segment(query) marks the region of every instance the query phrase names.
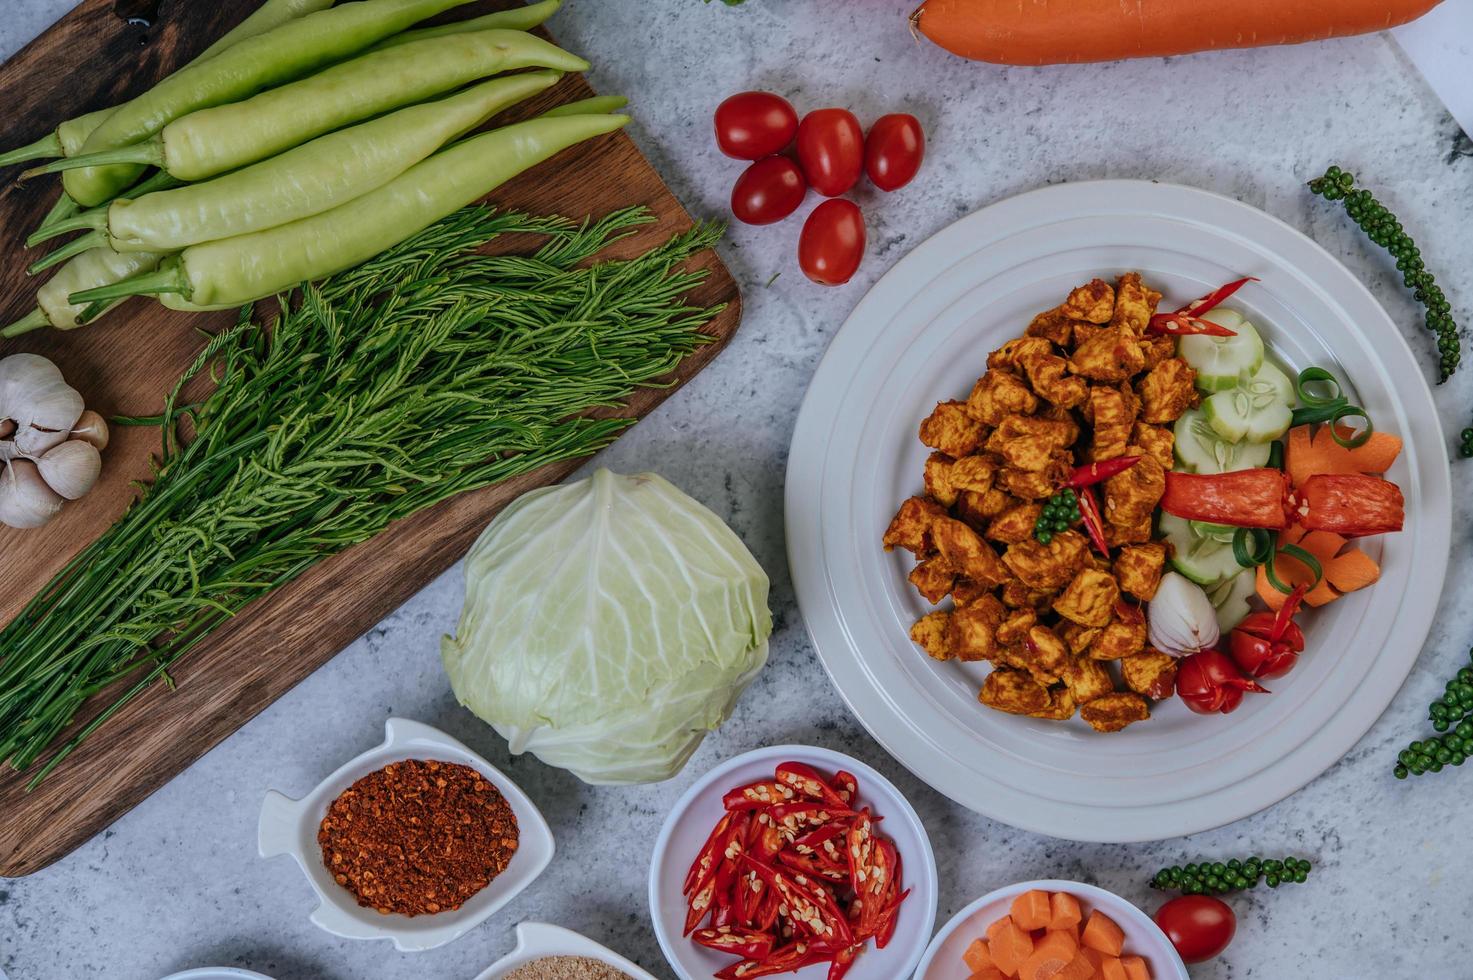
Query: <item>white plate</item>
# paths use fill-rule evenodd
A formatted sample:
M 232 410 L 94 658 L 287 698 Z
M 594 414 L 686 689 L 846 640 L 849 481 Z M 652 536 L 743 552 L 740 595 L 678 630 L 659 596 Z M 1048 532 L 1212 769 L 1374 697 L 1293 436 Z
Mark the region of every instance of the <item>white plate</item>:
M 805 396 L 790 451 L 786 485 L 786 527 L 790 567 L 807 630 L 834 684 L 869 732 L 918 776 L 964 805 L 1020 828 L 1071 839 L 1119 842 L 1159 839 L 1205 830 L 1251 814 L 1289 795 L 1341 758 L 1371 726 L 1401 686 L 1425 639 L 1440 595 L 1449 554 L 1450 494 L 1447 452 L 1421 366 L 1370 292 L 1330 255 L 1289 226 L 1247 205 L 1197 189 L 1135 181 L 1104 181 L 1048 187 L 1001 202 L 963 219 L 919 246 L 876 284 L 833 340 Z M 907 639 L 909 624 L 931 608 L 906 581 L 908 553 L 883 553 L 879 539 L 900 501 L 919 491 L 927 450 L 916 437 L 917 425 L 940 399 L 965 398 L 989 351 L 1022 331 L 1034 313 L 1057 305 L 1073 285 L 1137 269 L 1172 308 L 1242 275 L 1261 277 L 1231 301 L 1254 319 L 1277 354 L 1292 365 L 1330 366 L 1382 430 L 1402 435 L 1406 449 L 1389 475 L 1406 492 L 1407 530 L 1365 544 L 1382 563 L 1382 581 L 1304 619 L 1309 648 L 1294 672 L 1229 716 L 1199 717 L 1174 700 L 1160 707 L 1153 718 L 1115 735 L 1097 735 L 1084 726 L 1009 716 L 980 707 L 975 699 L 985 669 L 929 659 Z
M 385 742 L 345 763 L 301 800 L 293 800 L 271 789 L 263 801 L 258 830 L 258 847 L 261 857 L 289 854 L 301 868 L 320 901 L 310 920 L 332 934 L 351 939 L 390 939 L 401 952 L 428 950 L 452 941 L 487 919 L 529 885 L 549 865 L 555 849 L 551 831 L 538 809 L 520 788 L 467 746 L 429 725 L 401 718 L 387 719 Z M 332 801 L 356 781 L 390 763 L 407 759 L 432 759 L 462 764 L 478 771 L 501 792 L 516 816 L 519 833 L 518 848 L 504 871 L 456 910 L 421 916 L 386 915 L 358 905 L 352 893 L 337 884 L 323 862 L 316 836 L 322 819 Z
M 516 929 L 518 943 L 513 951 L 480 974 L 475 980 L 499 980 L 512 971 L 539 959 L 556 956 L 573 956 L 596 959 L 624 972 L 633 980 L 656 980 L 653 976 L 625 958 L 580 934 L 558 926 L 533 922 L 522 922 Z
M 962 958 L 964 952 L 976 938 L 984 937 L 987 926 L 1008 913 L 1013 900 L 1020 894 L 1035 889 L 1051 892 L 1064 892 L 1079 898 L 1086 919 L 1091 911 L 1097 909 L 1112 919 L 1125 935 L 1124 954 L 1144 957 L 1154 980 L 1189 980 L 1188 970 L 1167 937 L 1149 916 L 1132 904 L 1109 891 L 1083 883 L 1059 880 L 1045 880 L 1019 883 L 995 890 L 962 909 L 939 931 L 929 946 L 915 975 L 915 980 L 967 980 L 970 974 Z
M 926 830 L 911 805 L 894 785 L 869 766 L 841 753 L 813 746 L 787 745 L 758 749 L 735 757 L 711 769 L 684 793 L 667 816 L 656 843 L 649 881 L 649 899 L 656 935 L 667 960 L 681 980 L 708 980 L 717 971 L 737 961 L 735 957 L 701 947 L 682 935 L 687 908 L 682 888 L 686 873 L 723 812 L 722 797 L 730 789 L 765 778 L 772 779 L 776 766 L 786 760 L 807 763 L 827 775 L 843 769 L 858 778 L 860 802 L 882 819 L 878 826 L 895 845 L 902 864 L 902 887 L 913 890 L 902 905 L 893 940 L 881 951 L 869 943 L 846 976 L 846 980 L 895 980 L 909 975 L 918 963 L 934 927 L 938 891 L 936 862 Z M 799 980 L 822 980 L 828 965 L 816 964 L 795 973 Z

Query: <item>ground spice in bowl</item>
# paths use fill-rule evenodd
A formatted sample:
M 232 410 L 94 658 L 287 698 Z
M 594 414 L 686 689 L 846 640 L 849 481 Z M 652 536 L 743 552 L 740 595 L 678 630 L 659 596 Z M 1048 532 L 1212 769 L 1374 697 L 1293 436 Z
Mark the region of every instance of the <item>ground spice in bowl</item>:
M 359 779 L 330 804 L 317 833 L 324 863 L 339 884 L 355 895 L 359 905 L 387 914 L 418 915 L 455 910 L 505 870 L 517 848 L 519 832 L 515 815 L 500 791 L 476 770 L 456 763 L 412 759 L 388 765 Z
M 630 980 L 627 974 L 601 961 L 587 957 L 566 955 L 542 958 L 528 963 L 505 974 L 502 980 Z

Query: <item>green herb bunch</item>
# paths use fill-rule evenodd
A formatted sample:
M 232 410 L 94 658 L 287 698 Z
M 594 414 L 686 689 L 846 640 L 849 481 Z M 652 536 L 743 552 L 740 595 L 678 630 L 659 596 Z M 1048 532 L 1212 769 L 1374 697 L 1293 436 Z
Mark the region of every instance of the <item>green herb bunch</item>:
M 1263 860 L 1254 855 L 1245 861 L 1233 859 L 1225 863 L 1219 862 L 1170 866 L 1159 871 L 1152 880 L 1152 887 L 1163 890 L 1178 890 L 1186 894 L 1221 894 L 1255 887 L 1261 878 L 1270 888 L 1276 888 L 1282 883 L 1304 883 L 1312 868 L 1309 861 L 1293 857 Z
M 598 251 L 653 218 L 641 209 L 622 210 L 590 225 L 470 207 L 363 265 L 287 296 L 269 329 L 254 322 L 250 311 L 208 343 L 154 418 L 122 421 L 160 426 L 164 443 L 153 481 L 125 516 L 72 560 L 0 635 L 0 759 L 21 770 L 39 764 L 32 786 L 119 708 L 168 675 L 169 667 L 230 616 L 323 560 L 442 500 L 560 461 L 589 456 L 633 423 L 619 412 L 635 388 L 657 384 L 708 337 L 699 330 L 717 311 L 687 306 L 682 297 L 705 277 L 682 263 L 720 238 L 720 227 L 704 224 L 632 259 L 588 264 Z M 495 237 L 513 232 L 547 237 L 536 254 L 489 257 L 475 250 Z M 185 383 L 206 374 L 217 386 L 197 404 L 183 403 Z
M 1077 492 L 1071 488 L 1066 488 L 1048 499 L 1044 504 L 1040 515 L 1036 521 L 1033 535 L 1041 543 L 1048 544 L 1054 535 L 1062 532 L 1082 520 Z
M 1443 696 L 1430 703 L 1429 718 L 1437 734 L 1427 739 L 1413 741 L 1399 753 L 1393 772 L 1398 779 L 1442 771 L 1445 766 L 1460 766 L 1473 756 L 1473 666 L 1465 665 L 1446 683 Z

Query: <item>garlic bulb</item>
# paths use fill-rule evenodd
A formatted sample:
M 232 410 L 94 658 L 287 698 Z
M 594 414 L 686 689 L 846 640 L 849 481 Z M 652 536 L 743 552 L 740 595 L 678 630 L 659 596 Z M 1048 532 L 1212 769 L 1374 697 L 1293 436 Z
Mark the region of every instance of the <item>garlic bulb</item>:
M 58 368 L 48 359 L 32 354 L 17 354 L 0 359 L 0 524 L 24 529 L 42 526 L 58 512 L 65 500 L 80 498 L 96 484 L 101 470 L 100 450 L 108 444 L 108 428 L 99 413 L 86 411 L 81 394 L 67 384 Z
M 1215 646 L 1221 636 L 1215 608 L 1202 588 L 1178 573 L 1168 572 L 1162 576 L 1157 590 L 1148 607 L 1149 638 L 1152 647 L 1175 657 L 1181 657 Z

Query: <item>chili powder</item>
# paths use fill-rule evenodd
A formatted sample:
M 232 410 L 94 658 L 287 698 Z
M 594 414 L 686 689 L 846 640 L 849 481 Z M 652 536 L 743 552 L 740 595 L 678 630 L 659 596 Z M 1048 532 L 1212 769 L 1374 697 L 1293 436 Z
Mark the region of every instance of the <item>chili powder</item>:
M 504 871 L 518 847 L 519 833 L 515 814 L 498 789 L 474 769 L 456 763 L 411 759 L 391 764 L 360 778 L 331 803 L 317 833 L 323 861 L 339 885 L 353 893 L 360 906 L 374 908 L 381 913 L 411 916 L 457 909 Z

